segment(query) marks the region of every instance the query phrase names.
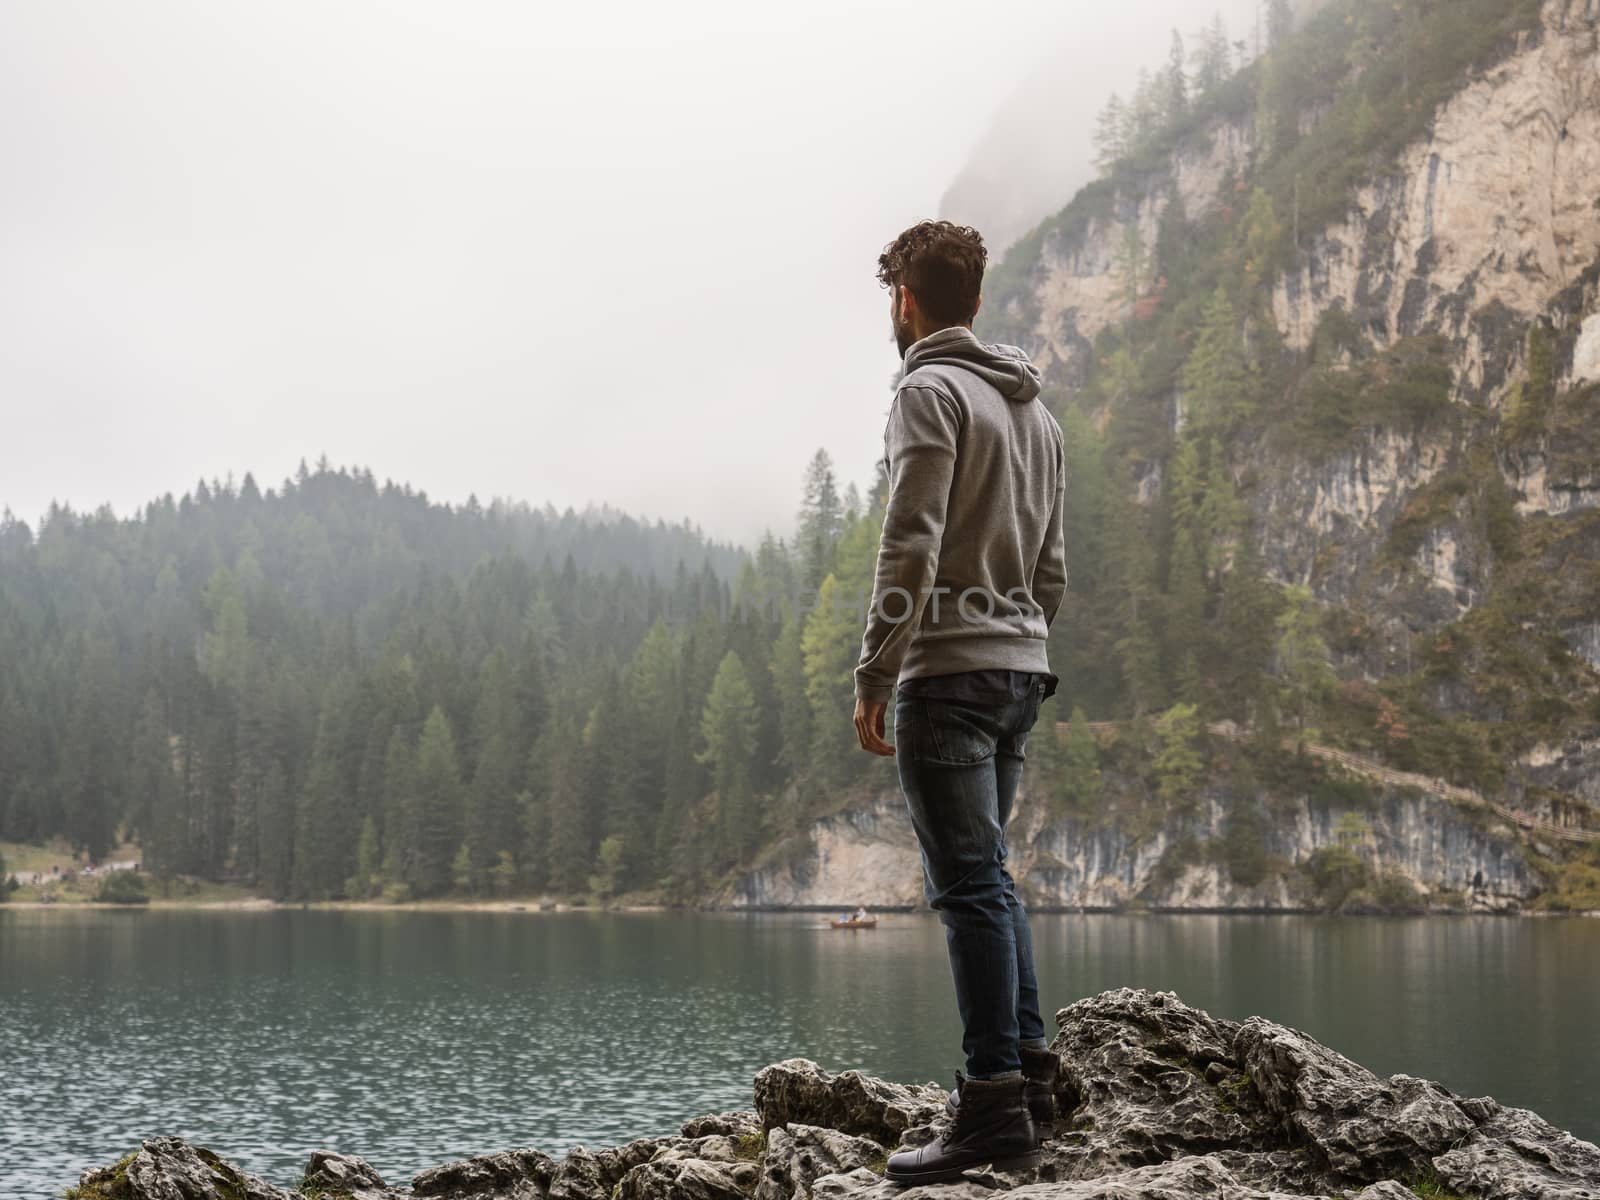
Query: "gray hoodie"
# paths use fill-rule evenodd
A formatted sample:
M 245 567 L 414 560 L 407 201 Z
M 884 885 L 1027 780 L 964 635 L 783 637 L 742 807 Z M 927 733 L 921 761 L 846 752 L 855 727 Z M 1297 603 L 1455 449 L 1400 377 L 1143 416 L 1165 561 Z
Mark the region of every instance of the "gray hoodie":
M 1041 374 L 1018 346 L 982 342 L 967 326 L 950 326 L 910 345 L 884 434 L 889 490 L 872 598 L 854 679 L 857 698 L 886 702 L 898 680 L 990 668 L 1047 673 L 1046 635 L 1064 596 L 1066 577 L 1062 517 L 1065 476 L 1061 428 L 1039 397 Z

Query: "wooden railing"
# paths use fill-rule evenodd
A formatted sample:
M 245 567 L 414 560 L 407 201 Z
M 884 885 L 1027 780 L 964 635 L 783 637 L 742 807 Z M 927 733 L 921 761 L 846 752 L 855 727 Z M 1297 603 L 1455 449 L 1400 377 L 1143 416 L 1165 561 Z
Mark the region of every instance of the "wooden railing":
M 1352 773 L 1396 786 L 1413 788 L 1458 802 L 1485 807 L 1497 815 L 1530 832 L 1562 840 L 1586 843 L 1600 841 L 1600 831 L 1555 825 L 1487 798 L 1477 791 L 1451 784 L 1439 778 L 1393 769 L 1375 760 L 1317 743 L 1303 743 L 1292 737 L 1285 737 L 1282 742 L 1284 749 L 1304 752 L 1318 758 L 1335 763 Z M 1229 721 L 1207 725 L 1211 734 L 1233 740 L 1242 740 L 1250 734 Z M 1116 731 L 1122 722 L 1088 722 L 1088 729 L 1095 734 Z M 1064 722 L 1057 726 L 1064 733 L 1069 725 Z

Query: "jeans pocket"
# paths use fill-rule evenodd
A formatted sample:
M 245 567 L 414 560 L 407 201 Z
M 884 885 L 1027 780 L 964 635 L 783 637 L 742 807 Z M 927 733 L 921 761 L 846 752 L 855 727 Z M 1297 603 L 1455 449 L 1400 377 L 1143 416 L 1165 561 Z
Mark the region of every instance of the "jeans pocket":
M 961 701 L 924 698 L 923 703 L 931 761 L 952 765 L 976 763 L 990 757 L 995 753 L 997 742 L 992 720 L 987 719 L 979 706 L 965 704 Z

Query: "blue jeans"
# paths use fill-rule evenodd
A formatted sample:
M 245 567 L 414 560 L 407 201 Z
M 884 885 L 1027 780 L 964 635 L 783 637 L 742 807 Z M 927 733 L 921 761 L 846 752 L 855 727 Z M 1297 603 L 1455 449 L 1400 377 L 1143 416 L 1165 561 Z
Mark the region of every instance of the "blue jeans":
M 926 900 L 945 927 L 969 1078 L 988 1078 L 1020 1070 L 1019 1042 L 1044 1039 L 1031 937 L 1025 910 L 1006 866 L 1005 826 L 1010 816 L 1025 757 L 1026 735 L 1036 721 L 1046 684 L 1040 679 L 1021 698 L 996 704 L 898 695 L 894 717 L 897 771 L 920 847 Z

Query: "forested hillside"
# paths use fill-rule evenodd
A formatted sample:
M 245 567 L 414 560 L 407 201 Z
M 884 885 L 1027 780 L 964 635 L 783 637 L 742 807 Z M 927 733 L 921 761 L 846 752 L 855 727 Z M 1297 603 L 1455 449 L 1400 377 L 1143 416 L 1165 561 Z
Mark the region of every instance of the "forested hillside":
M 821 453 L 806 478 L 796 547 L 770 537 L 753 554 L 709 542 L 690 526 L 647 525 L 615 513 L 561 514 L 502 503 L 450 507 L 371 475 L 321 464 L 274 489 L 215 481 L 152 503 L 132 519 L 53 508 L 36 533 L 6 513 L 0 543 L 0 840 L 37 841 L 59 834 L 96 859 L 121 835 L 136 840 L 155 875 L 240 880 L 275 898 L 414 897 L 549 890 L 607 895 L 647 886 L 686 895 L 780 829 L 795 827 L 867 764 L 844 748 L 860 622 L 856 610 L 812 603 L 834 591 L 832 572 L 870 578 L 876 531 L 853 487 L 841 491 Z
M 1205 722 L 1230 718 L 1269 746 L 1296 732 L 1522 803 L 1560 822 L 1593 823 L 1600 779 L 1577 751 L 1600 731 L 1600 651 L 1592 634 L 1600 602 L 1600 535 L 1591 440 L 1600 409 L 1594 361 L 1577 347 L 1595 309 L 1600 226 L 1591 180 L 1600 157 L 1594 4 L 1344 0 L 1291 31 L 1287 4 L 1272 6 L 1272 47 L 1245 70 L 1184 73 L 1179 49 L 1167 79 L 1147 79 L 1133 104 L 1109 103 L 1100 128 L 1106 174 L 1016 247 L 996 273 L 978 323 L 984 336 L 1021 343 L 1041 362 L 1070 443 L 1069 593 L 1052 648 L 1066 681 L 1056 702 L 1091 719 L 1149 718 L 1152 788 L 1168 802 L 1199 793 L 1215 762 L 1230 765 L 1237 828 L 1271 825 L 1237 752 L 1204 738 Z M 1082 812 L 1101 804 L 1081 734 L 1077 767 L 1056 773 L 1063 804 Z
M 991 267 L 976 332 L 1030 352 L 1068 439 L 1068 596 L 1052 633 L 1051 660 L 1063 682 L 1032 742 L 1015 862 L 1034 902 L 1269 907 L 1431 903 L 1600 907 L 1600 843 L 1524 836 L 1489 811 L 1348 776 L 1291 749 L 1296 739 L 1475 792 L 1555 830 L 1600 830 L 1600 400 L 1600 9 L 1596 0 L 1330 0 L 1297 27 L 1288 3 L 1269 4 L 1262 55 L 1237 68 L 1217 26 L 1105 110 L 1097 133 L 1104 173 Z M 744 552 L 708 544 L 693 529 L 496 506 L 455 509 L 325 464 L 271 491 L 213 483 L 126 520 L 55 510 L 36 534 L 8 519 L 0 536 L 0 841 L 64 835 L 93 855 L 128 833 L 158 873 L 241 880 L 279 898 L 560 893 L 757 903 L 916 898 L 916 868 L 889 764 L 853 747 L 850 690 L 885 495 L 842 490 L 821 454 L 804 480 L 796 534 Z
M 1174 33 L 1168 67 L 1106 104 L 1096 132 L 1103 174 L 1016 244 L 990 272 L 976 332 L 1030 352 L 1067 437 L 1069 593 L 1051 635 L 1051 660 L 1064 682 L 1040 720 L 1064 737 L 1034 736 L 1012 854 L 1018 879 L 1033 904 L 1226 908 L 1600 907 L 1600 850 L 1579 831 L 1600 829 L 1600 282 L 1600 7 L 1591 0 L 1332 0 L 1297 24 L 1289 3 L 1268 4 L 1265 52 L 1235 70 L 1220 28 L 1187 45 Z M 910 834 L 891 796 L 879 795 L 769 856 L 723 894 L 730 903 L 830 903 L 867 891 L 881 903 L 915 900 L 915 859 L 881 857 Z M 1574 837 L 1527 836 L 1484 805 L 1340 772 L 1295 747 L 1310 743 L 1467 790 Z

